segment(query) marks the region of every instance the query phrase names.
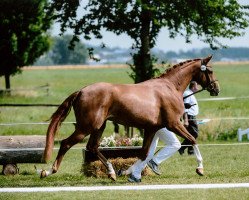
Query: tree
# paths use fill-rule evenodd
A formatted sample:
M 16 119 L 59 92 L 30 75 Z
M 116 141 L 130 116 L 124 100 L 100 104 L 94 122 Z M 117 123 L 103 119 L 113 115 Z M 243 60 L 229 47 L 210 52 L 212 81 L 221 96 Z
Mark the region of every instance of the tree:
M 53 43 L 51 53 L 51 57 L 53 61 L 54 64 L 82 64 L 86 63 L 87 53 L 86 47 L 80 41 L 75 44 L 74 50 L 69 49 L 68 46 L 68 45 L 72 39 L 73 36 L 71 35 L 65 35 L 61 37 L 57 37 L 53 38 Z
M 125 33 L 131 37 L 134 41 L 133 48 L 137 48 L 137 52 L 133 55 L 134 65 L 133 69 L 134 73 L 135 82 L 143 81 L 152 77 L 156 71 L 153 65 L 153 60 L 149 50 L 155 46 L 158 34 L 162 27 L 167 27 L 171 38 L 175 37 L 179 34 L 185 37 L 186 42 L 191 42 L 191 35 L 197 35 L 199 39 L 209 44 L 211 48 L 222 47 L 224 46 L 219 42 L 219 38 L 232 38 L 243 35 L 242 30 L 248 27 L 248 10 L 249 6 L 242 6 L 235 0 L 179 0 L 125 0 L 121 1 L 117 0 L 90 0 L 84 8 L 85 11 L 82 17 L 78 19 L 76 11 L 80 5 L 78 0 L 67 1 L 65 0 L 52 0 L 51 9 L 56 11 L 55 18 L 61 22 L 61 32 L 65 31 L 67 27 L 72 28 L 75 34 L 74 41 L 79 40 L 79 35 L 83 35 L 85 39 L 92 39 L 93 34 L 96 38 L 102 38 L 101 31 L 102 28 L 113 32 L 118 35 Z
M 22 67 L 32 64 L 38 57 L 48 50 L 49 46 L 49 39 L 46 31 L 50 28 L 52 20 L 50 15 L 44 11 L 44 10 L 47 5 L 47 0 L 24 0 L 20 1 L 12 0 L 1 0 L 0 3 L 0 71 L 0 76 L 5 76 L 6 89 L 10 89 L 10 76 L 20 72 Z

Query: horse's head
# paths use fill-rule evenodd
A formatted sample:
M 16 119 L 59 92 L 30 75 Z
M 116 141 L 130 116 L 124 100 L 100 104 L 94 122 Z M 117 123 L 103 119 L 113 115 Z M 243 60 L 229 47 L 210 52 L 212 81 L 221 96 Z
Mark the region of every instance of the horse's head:
M 212 68 L 208 63 L 211 60 L 212 56 L 208 56 L 207 58 L 201 60 L 198 70 L 197 74 L 195 75 L 194 80 L 210 93 L 211 96 L 218 96 L 220 89 L 218 81 L 215 76 Z

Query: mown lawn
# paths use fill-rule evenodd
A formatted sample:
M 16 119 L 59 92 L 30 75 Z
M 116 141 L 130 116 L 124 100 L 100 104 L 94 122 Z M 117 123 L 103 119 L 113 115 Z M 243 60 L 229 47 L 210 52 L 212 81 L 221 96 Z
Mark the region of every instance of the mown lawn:
M 249 183 L 249 173 L 248 169 L 249 161 L 248 157 L 249 145 L 242 145 L 209 145 L 200 145 L 200 149 L 204 158 L 205 176 L 201 177 L 195 173 L 196 162 L 195 157 L 186 155 L 181 156 L 177 153 L 171 158 L 160 166 L 162 172 L 161 176 L 154 175 L 144 176 L 140 185 L 145 184 L 196 184 L 200 183 L 204 184 L 211 183 Z M 41 180 L 36 173 L 33 164 L 19 164 L 20 174 L 15 176 L 0 176 L 0 187 L 33 187 L 79 186 L 95 186 L 134 185 L 127 181 L 127 177 L 118 177 L 116 182 L 113 182 L 107 178 L 86 177 L 81 171 L 83 160 L 82 154 L 80 149 L 72 149 L 66 155 L 63 161 L 60 169 L 58 173 Z M 16 194 L 2 193 L 0 197 L 12 198 L 29 199 L 33 197 L 49 199 L 68 199 L 71 194 L 73 199 L 89 199 L 93 198 L 100 199 L 115 199 L 118 195 L 118 199 L 141 199 L 145 198 L 152 199 L 163 199 L 182 198 L 186 195 L 185 199 L 226 199 L 230 197 L 235 200 L 237 195 L 242 199 L 248 199 L 249 189 L 241 188 L 235 189 L 205 189 L 166 190 L 130 191 L 119 191 L 85 192 L 64 192 L 42 193 Z M 47 169 L 52 165 L 52 161 L 48 164 L 37 164 L 37 168 L 43 168 Z M 53 157 L 57 154 L 55 150 Z
M 169 200 L 175 199 L 194 200 L 207 200 L 230 199 L 234 199 L 247 200 L 249 195 L 249 190 L 244 188 L 236 188 L 232 189 L 207 189 L 187 190 L 189 189 L 183 190 L 164 190 L 130 191 L 108 191 L 74 192 L 60 192 L 38 193 L 14 193 L 12 194 L 2 193 L 1 196 L 2 199 L 17 199 L 24 200 L 42 199 L 47 200 L 56 199 L 65 200 L 69 199 L 80 200 L 84 199 L 93 200 L 91 199 L 100 200 L 115 200 L 119 199 L 126 200 L 141 200 L 145 199 L 152 200 L 162 200 L 160 199 Z

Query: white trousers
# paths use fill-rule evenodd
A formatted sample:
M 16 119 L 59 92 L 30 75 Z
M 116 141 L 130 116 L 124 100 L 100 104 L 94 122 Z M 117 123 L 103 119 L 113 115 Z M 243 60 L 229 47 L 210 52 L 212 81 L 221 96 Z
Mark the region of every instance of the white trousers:
M 125 174 L 129 174 L 132 173 L 136 178 L 141 179 L 141 174 L 142 170 L 146 167 L 148 161 L 152 159 L 155 163 L 159 165 L 160 163 L 164 161 L 170 157 L 176 152 L 178 151 L 181 146 L 180 142 L 174 133 L 170 131 L 165 128 L 161 128 L 163 129 L 158 130 L 155 135 L 150 146 L 147 158 L 144 161 L 138 160 L 128 169 L 126 170 Z M 159 139 L 163 141 L 164 142 L 166 146 L 159 151 L 156 155 L 154 155 Z

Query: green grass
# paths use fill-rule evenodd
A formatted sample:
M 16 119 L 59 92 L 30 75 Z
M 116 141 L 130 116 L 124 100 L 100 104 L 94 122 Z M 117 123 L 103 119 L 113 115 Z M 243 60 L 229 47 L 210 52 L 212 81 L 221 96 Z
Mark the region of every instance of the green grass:
M 5 102 L 14 103 L 22 101 L 22 103 L 53 103 L 57 104 L 62 102 L 68 95 L 81 88 L 87 85 L 98 82 L 103 82 L 128 83 L 132 83 L 132 81 L 129 77 L 127 73 L 130 69 L 121 68 L 95 69 L 94 67 L 90 69 L 74 69 L 42 70 L 26 70 L 22 72 L 22 74 L 17 75 L 11 78 L 12 89 L 26 89 L 47 84 L 50 84 L 49 96 L 47 96 L 45 91 L 39 90 L 26 92 L 14 92 L 14 96 L 10 97 L 5 97 L 0 99 L 0 103 Z M 3 77 L 0 82 L 0 85 L 4 85 Z
M 2 199 L 23 199 L 27 200 L 40 199 L 46 200 L 47 199 L 72 199 L 77 200 L 88 199 L 115 200 L 119 199 L 136 200 L 146 199 L 150 200 L 161 199 L 167 200 L 178 199 L 192 200 L 196 199 L 201 200 L 229 199 L 234 199 L 247 200 L 249 195 L 249 190 L 242 188 L 236 188 L 234 189 L 209 189 L 187 190 L 164 190 L 160 191 L 156 190 L 138 191 L 105 191 L 83 192 L 60 192 L 38 193 L 27 193 L 1 194 Z
M 162 172 L 162 176 L 152 175 L 143 177 L 140 185 L 147 184 L 190 184 L 225 183 L 245 183 L 249 181 L 249 173 L 248 168 L 249 162 L 248 157 L 249 145 L 242 145 L 238 146 L 234 145 L 226 146 L 203 146 L 199 146 L 204 159 L 205 176 L 201 177 L 195 173 L 196 162 L 195 157 L 186 155 L 181 156 L 177 153 L 167 161 L 161 164 L 160 168 Z M 75 150 L 71 149 L 66 155 L 63 161 L 59 172 L 44 179 L 40 179 L 36 173 L 32 164 L 19 164 L 20 171 L 20 175 L 12 176 L 0 176 L 0 183 L 1 187 L 24 187 L 77 186 L 99 186 L 134 185 L 127 182 L 127 177 L 118 177 L 117 181 L 113 182 L 107 178 L 86 177 L 81 173 L 81 169 L 83 160 L 81 150 Z M 73 199 L 79 199 L 84 197 L 84 199 L 92 199 L 93 197 L 97 199 L 113 199 L 119 197 L 118 199 L 163 199 L 182 198 L 186 195 L 185 199 L 228 199 L 228 197 L 236 200 L 239 195 L 240 199 L 248 199 L 249 189 L 237 188 L 239 189 L 208 189 L 184 190 L 132 191 L 118 191 L 72 192 L 34 193 L 24 194 L 18 193 L 10 194 L 2 193 L 1 197 L 11 198 L 28 199 L 32 197 L 51 199 L 68 199 L 71 194 Z M 50 168 L 52 161 L 48 164 L 37 164 L 37 168 Z M 55 150 L 53 157 L 55 158 L 57 152 Z
M 4 96 L 0 97 L 0 103 L 36 103 L 59 104 L 68 96 L 75 91 L 87 85 L 97 82 L 133 83 L 132 82 L 128 75 L 129 68 L 119 68 L 115 69 L 111 68 L 107 69 L 96 69 L 92 69 L 50 70 L 28 70 L 19 75 L 12 77 L 11 81 L 12 85 L 12 89 L 27 89 L 36 86 L 44 85 L 48 83 L 50 86 L 48 97 L 46 91 L 42 90 L 19 91 L 19 92 L 14 91 L 12 96 Z M 43 122 L 49 119 L 56 108 L 54 107 L 0 107 L 0 123 L 11 123 L 34 122 Z M 47 126 L 41 125 L 19 125 L 17 126 L 2 126 L 0 130 L 0 135 L 45 135 Z M 73 125 L 68 124 L 62 127 L 60 131 L 60 137 L 65 137 L 73 132 Z M 108 123 L 106 130 L 107 134 L 113 133 L 113 127 L 111 123 Z M 74 116 L 72 111 L 66 120 L 67 121 L 74 121 Z M 0 85 L 4 85 L 3 79 L 1 79 Z M 120 128 L 122 132 L 124 128 Z
M 204 161 L 205 176 L 201 177 L 194 172 L 197 165 L 195 157 L 186 155 L 181 156 L 177 153 L 167 161 L 161 164 L 160 168 L 162 172 L 162 176 L 153 175 L 147 176 L 143 176 L 142 180 L 142 184 L 180 184 L 203 183 L 232 183 L 249 182 L 249 173 L 248 169 L 249 163 L 248 155 L 249 149 L 249 145 L 229 145 L 225 146 L 223 145 L 219 146 L 211 145 L 212 146 L 205 145 L 201 145 L 200 148 Z M 118 177 L 117 181 L 113 182 L 107 178 L 86 177 L 81 171 L 82 168 L 83 158 L 81 149 L 71 149 L 65 156 L 59 171 L 55 174 L 41 180 L 36 173 L 33 164 L 18 164 L 20 171 L 20 175 L 12 176 L 0 176 L 0 183 L 1 187 L 20 187 L 43 186 L 82 186 L 105 185 L 130 185 L 127 181 L 127 177 Z M 57 153 L 57 151 L 54 151 L 53 158 L 48 164 L 36 164 L 37 168 L 43 168 L 47 169 L 51 167 Z

